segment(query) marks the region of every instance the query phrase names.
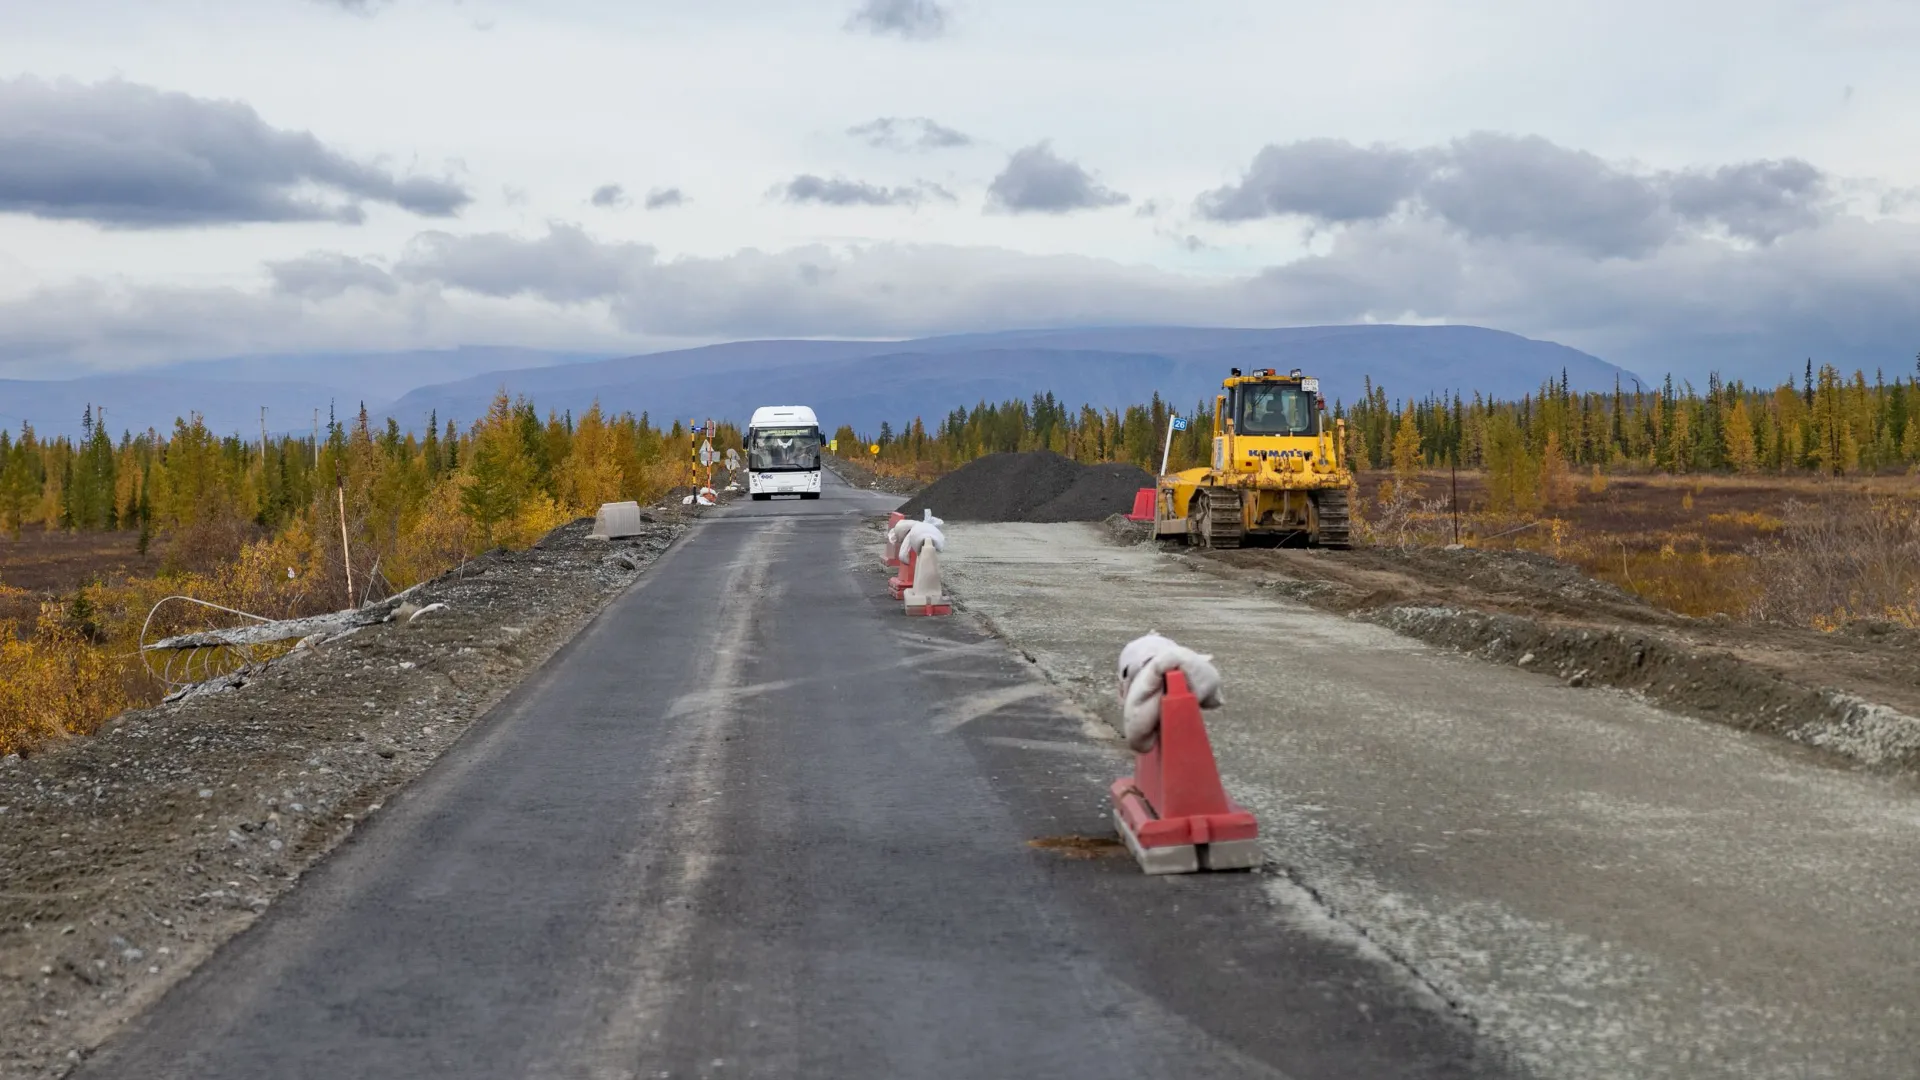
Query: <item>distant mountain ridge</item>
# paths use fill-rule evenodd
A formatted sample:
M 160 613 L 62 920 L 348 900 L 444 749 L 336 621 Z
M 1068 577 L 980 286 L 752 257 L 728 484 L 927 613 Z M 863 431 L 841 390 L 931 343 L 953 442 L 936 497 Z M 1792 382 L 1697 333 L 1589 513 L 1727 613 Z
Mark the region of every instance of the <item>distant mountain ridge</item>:
M 1050 392 L 1070 406 L 1118 407 L 1147 400 L 1155 391 L 1181 409 L 1211 397 L 1230 368 L 1298 368 L 1321 379 L 1326 395 L 1347 403 L 1358 399 L 1368 378 L 1398 398 L 1450 391 L 1517 397 L 1564 373 L 1574 389 L 1610 389 L 1617 379 L 1632 387 L 1638 376 L 1574 348 L 1480 327 L 1365 325 L 1271 329 L 1117 327 L 956 335 L 901 342 L 754 341 L 618 358 L 529 372 L 501 372 L 415 390 L 388 410 L 404 427 L 429 414 L 467 418 L 480 415 L 500 389 L 530 397 L 541 409 L 582 411 L 597 400 L 604 410 L 646 412 L 662 422 L 699 416 L 742 420 L 759 403 L 811 404 L 824 420 L 871 432 L 884 420 L 897 425 L 919 416 L 931 424 L 958 407 Z
M 170 428 L 175 417 L 195 410 L 220 434 L 257 435 L 261 405 L 272 433 L 310 431 L 314 410 L 351 417 L 363 402 L 380 423 L 390 417 L 418 432 L 430 415 L 466 424 L 483 414 L 499 390 L 530 398 L 542 410 L 582 412 L 597 400 L 606 411 L 646 413 L 662 425 L 698 416 L 743 420 L 759 404 L 809 404 L 833 427 L 845 423 L 865 432 L 921 417 L 931 425 L 957 408 L 1050 392 L 1069 406 L 1122 407 L 1159 394 L 1182 410 L 1210 398 L 1230 368 L 1298 368 L 1319 378 L 1330 399 L 1356 401 L 1368 376 L 1397 398 L 1451 391 L 1517 397 L 1564 373 L 1574 389 L 1610 389 L 1617 378 L 1631 387 L 1637 376 L 1571 347 L 1473 326 L 1352 325 L 1262 329 L 1143 326 L 957 334 L 902 341 L 754 340 L 614 358 L 487 346 L 416 352 L 235 357 L 63 381 L 0 380 L 0 424 L 16 430 L 25 418 L 44 434 L 75 434 L 86 405 L 107 407 L 110 431 Z
M 0 380 L 0 425 L 17 433 L 24 421 L 44 435 L 78 435 L 86 409 L 105 409 L 109 428 L 116 438 L 123 432 L 170 431 L 175 420 L 197 412 L 213 432 L 257 436 L 264 406 L 267 430 L 275 434 L 310 432 L 316 417 L 323 425 L 332 413 L 352 418 L 363 403 L 372 415 L 381 417 L 396 398 L 421 387 L 495 371 L 523 371 L 604 358 L 604 354 L 564 353 L 512 347 L 470 346 L 448 349 L 389 352 L 266 354 L 184 362 L 124 373 L 90 375 L 68 380 Z

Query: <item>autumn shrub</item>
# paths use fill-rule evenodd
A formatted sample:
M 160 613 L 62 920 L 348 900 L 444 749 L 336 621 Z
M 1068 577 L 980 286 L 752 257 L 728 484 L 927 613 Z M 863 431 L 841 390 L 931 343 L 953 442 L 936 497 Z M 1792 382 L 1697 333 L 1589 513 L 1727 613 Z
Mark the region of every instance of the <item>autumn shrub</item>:
M 386 558 L 386 576 L 398 590 L 429 579 L 460 563 L 470 550 L 470 522 L 461 514 L 458 489 L 451 484 L 442 484 L 432 492 L 421 507 L 404 525 L 393 550 Z
M 1762 585 L 1752 606 L 1752 614 L 1762 620 L 1831 629 L 1853 620 L 1872 619 L 1920 627 L 1920 506 L 1906 500 L 1865 497 L 1855 500 L 1832 500 L 1817 506 L 1796 502 L 1788 503 L 1784 526 L 1774 539 L 1753 547 Z
M 1422 499 L 1416 482 L 1409 480 L 1396 484 L 1383 484 L 1372 503 L 1354 499 L 1350 524 L 1357 539 L 1364 545 L 1401 547 L 1428 546 L 1449 543 L 1452 538 L 1452 522 L 1446 499 Z
M 103 721 L 128 705 L 119 667 L 106 647 L 96 646 L 68 625 L 58 605 L 44 606 L 31 640 L 17 639 L 11 624 L 0 623 L 0 742 L 0 755 L 28 752 L 53 739 L 91 732 Z
M 1666 541 L 1653 550 L 1616 543 L 1611 551 L 1597 549 L 1571 560 L 1590 576 L 1613 584 L 1667 610 L 1697 617 L 1745 615 L 1752 607 L 1756 586 L 1755 560 L 1747 555 L 1711 552 L 1704 544 L 1688 546 Z

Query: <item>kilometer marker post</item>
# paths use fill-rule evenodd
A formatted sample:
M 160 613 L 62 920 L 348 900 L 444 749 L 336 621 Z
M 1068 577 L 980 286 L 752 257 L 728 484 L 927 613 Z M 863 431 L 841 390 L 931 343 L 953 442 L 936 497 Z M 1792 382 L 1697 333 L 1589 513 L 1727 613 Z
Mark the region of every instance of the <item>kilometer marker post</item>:
M 1175 431 L 1187 430 L 1187 419 L 1177 414 L 1170 416 L 1168 429 L 1163 450 L 1163 455 L 1158 474 L 1163 477 L 1166 475 L 1170 454 L 1171 441 Z

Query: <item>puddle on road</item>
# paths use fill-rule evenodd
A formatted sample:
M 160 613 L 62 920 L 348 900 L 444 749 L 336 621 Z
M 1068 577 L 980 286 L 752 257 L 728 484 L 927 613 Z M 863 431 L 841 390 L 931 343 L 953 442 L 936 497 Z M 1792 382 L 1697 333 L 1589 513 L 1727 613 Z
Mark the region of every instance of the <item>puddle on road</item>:
M 1090 859 L 1125 854 L 1127 850 L 1121 840 L 1111 836 L 1062 835 L 1028 840 L 1028 846 L 1073 859 Z

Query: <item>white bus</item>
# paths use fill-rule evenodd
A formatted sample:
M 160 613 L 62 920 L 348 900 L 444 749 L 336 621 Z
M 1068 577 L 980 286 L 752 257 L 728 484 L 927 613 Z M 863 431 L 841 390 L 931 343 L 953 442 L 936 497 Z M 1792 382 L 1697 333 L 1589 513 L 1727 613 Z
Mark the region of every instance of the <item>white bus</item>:
M 780 494 L 795 494 L 804 499 L 820 498 L 822 475 L 822 453 L 826 445 L 814 412 L 806 406 L 771 406 L 755 409 L 744 439 L 751 497 L 755 500 L 764 500 Z

